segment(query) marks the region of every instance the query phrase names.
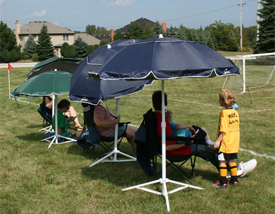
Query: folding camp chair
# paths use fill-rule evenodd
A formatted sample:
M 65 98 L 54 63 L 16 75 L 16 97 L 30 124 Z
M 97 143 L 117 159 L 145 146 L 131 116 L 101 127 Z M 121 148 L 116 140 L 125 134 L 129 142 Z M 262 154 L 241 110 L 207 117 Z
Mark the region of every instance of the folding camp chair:
M 157 158 L 160 157 L 161 159 L 161 151 L 159 143 L 159 139 L 160 141 L 162 137 L 157 134 L 157 121 L 155 113 L 151 109 L 147 113 L 143 115 L 144 119 L 141 125 L 136 134 L 135 141 L 137 145 L 137 160 L 147 175 L 156 177 L 159 173 L 157 171 Z M 187 174 L 183 171 L 182 166 L 189 160 L 191 160 L 192 174 L 194 178 L 195 183 L 195 174 L 194 172 L 196 156 L 196 152 L 190 154 L 182 156 L 169 156 L 168 154 L 166 158 L 167 162 L 167 167 L 171 167 L 177 172 L 185 179 L 192 183 L 187 177 Z M 193 140 L 196 142 L 199 138 L 177 137 L 167 136 L 166 139 L 168 141 L 189 141 Z M 175 162 L 183 162 L 178 166 Z M 173 172 L 168 176 L 166 177 L 172 176 Z
M 52 117 L 46 113 L 45 107 L 46 109 L 45 104 L 43 101 L 40 105 L 40 106 L 37 110 L 39 114 L 40 114 L 43 119 L 43 128 L 38 131 L 46 131 L 46 133 L 51 132 L 52 130 Z
M 80 137 L 77 141 L 79 145 L 83 148 L 85 153 L 90 153 L 93 160 L 94 159 L 99 158 L 99 157 L 108 153 L 112 152 L 112 148 L 114 145 L 115 138 L 113 137 L 109 137 L 99 136 L 99 135 L 95 127 L 95 124 L 93 119 L 94 111 L 94 106 L 89 104 L 83 103 L 82 104 L 83 108 L 84 122 L 84 129 L 80 136 Z M 95 152 L 97 147 L 101 147 L 104 151 L 101 155 L 97 157 L 95 156 Z M 118 141 L 117 148 L 119 149 L 120 144 L 125 134 L 118 136 Z M 113 159 L 113 155 L 108 156 L 112 159 Z

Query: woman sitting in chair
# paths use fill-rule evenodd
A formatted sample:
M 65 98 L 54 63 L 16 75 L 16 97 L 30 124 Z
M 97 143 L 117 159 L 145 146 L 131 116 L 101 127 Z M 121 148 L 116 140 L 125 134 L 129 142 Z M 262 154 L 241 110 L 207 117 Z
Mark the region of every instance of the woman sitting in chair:
M 68 119 L 68 122 L 73 121 L 77 130 L 81 132 L 83 129 L 83 128 L 80 124 L 77 116 L 77 112 L 75 110 L 73 106 L 69 106 L 69 109 L 63 113 Z M 46 108 L 47 115 L 51 117 L 52 113 L 52 107 L 53 103 L 52 101 L 53 93 L 52 95 L 43 97 Z

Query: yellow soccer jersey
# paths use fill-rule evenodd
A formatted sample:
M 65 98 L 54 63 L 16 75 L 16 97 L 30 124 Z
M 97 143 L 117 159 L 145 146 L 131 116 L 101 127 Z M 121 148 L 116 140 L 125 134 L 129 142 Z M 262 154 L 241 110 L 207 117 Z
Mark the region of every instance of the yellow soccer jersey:
M 239 113 L 234 109 L 224 109 L 224 110 L 220 112 L 218 128 L 217 133 L 217 139 L 218 137 L 219 132 L 221 132 L 225 133 L 221 143 L 220 150 L 221 152 L 229 154 L 234 153 L 238 153 L 239 146 L 240 142 L 240 122 Z

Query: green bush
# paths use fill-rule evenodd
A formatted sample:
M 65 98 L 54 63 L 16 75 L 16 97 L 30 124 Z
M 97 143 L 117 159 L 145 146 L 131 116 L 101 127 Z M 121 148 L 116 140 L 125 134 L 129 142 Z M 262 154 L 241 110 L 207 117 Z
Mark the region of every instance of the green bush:
M 75 45 L 71 45 L 67 47 L 64 52 L 64 57 L 71 58 L 75 58 L 76 56 L 76 50 L 74 46 Z
M 3 49 L 2 53 L 1 54 L 1 60 L 0 61 L 6 63 L 10 62 L 10 54 L 8 50 L 7 49 Z
M 86 53 L 87 57 L 89 55 L 95 50 L 93 45 L 89 45 L 87 48 Z
M 15 62 L 18 61 L 18 57 L 19 59 L 17 51 L 14 49 L 12 49 L 10 53 L 10 60 L 11 62 Z
M 25 60 L 30 58 L 27 52 L 21 52 L 21 59 Z
M 38 54 L 36 53 L 32 55 L 32 61 L 37 62 L 39 61 Z
M 61 54 L 64 58 L 65 54 L 64 56 L 65 51 L 70 45 L 66 42 L 64 42 L 61 47 Z
M 101 40 L 99 45 L 102 46 L 111 42 L 110 41 L 109 39 L 103 39 Z

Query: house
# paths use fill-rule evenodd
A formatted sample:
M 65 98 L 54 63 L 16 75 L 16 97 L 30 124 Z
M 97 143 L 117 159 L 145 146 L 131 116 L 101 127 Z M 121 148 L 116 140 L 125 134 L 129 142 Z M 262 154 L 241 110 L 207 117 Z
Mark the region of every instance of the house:
M 112 32 L 112 29 L 110 35 L 97 35 L 96 38 L 98 38 L 100 40 L 104 39 L 108 39 L 108 40 L 112 41 L 114 37 L 114 34 L 119 31 L 123 34 L 125 34 L 126 33 L 128 28 L 129 28 L 130 24 L 129 24 L 125 26 Z M 151 27 L 153 27 L 155 24 L 156 23 L 143 17 L 142 17 L 132 22 L 136 22 L 140 24 L 143 30 L 144 30 L 147 24 Z M 166 27 L 166 22 L 165 25 Z M 163 26 L 163 23 L 162 24 Z
M 72 31 L 46 21 L 32 21 L 25 25 L 21 27 L 19 21 L 17 20 L 15 24 L 15 29 L 14 31 L 16 39 L 18 45 L 24 46 L 30 34 L 34 35 L 34 39 L 37 43 L 38 37 L 39 35 L 44 24 L 45 25 L 46 25 L 48 29 L 48 34 L 50 35 L 53 46 L 55 51 L 55 55 L 58 57 L 61 57 L 60 50 L 61 52 L 61 47 L 64 42 L 66 42 L 70 45 L 74 44 L 74 42 L 78 37 L 79 36 L 89 45 L 99 44 L 100 42 L 101 41 L 92 36 L 84 35 L 77 34 Z

